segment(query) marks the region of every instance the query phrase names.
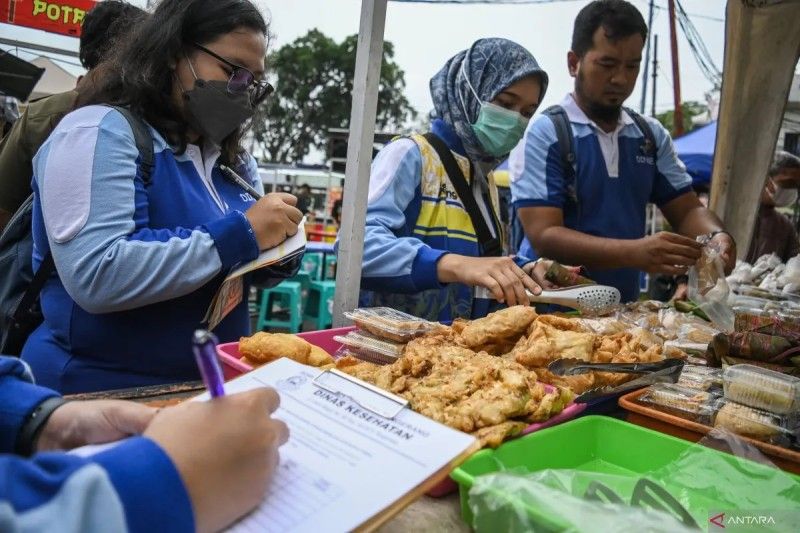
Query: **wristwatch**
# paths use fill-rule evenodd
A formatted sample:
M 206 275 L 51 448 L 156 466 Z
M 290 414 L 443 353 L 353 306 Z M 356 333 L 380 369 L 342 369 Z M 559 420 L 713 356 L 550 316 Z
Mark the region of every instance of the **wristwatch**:
M 732 235 L 727 231 L 725 230 L 717 230 L 709 233 L 707 236 L 709 240 L 714 238 L 715 236 L 719 234 L 723 234 L 728 235 L 728 236 L 731 240 L 733 242 L 734 246 L 736 246 L 736 242 Z
M 63 398 L 57 396 L 46 399 L 35 408 L 26 418 L 16 440 L 15 453 L 22 456 L 31 456 L 36 450 L 36 446 L 39 436 L 47 421 L 54 411 L 66 402 Z

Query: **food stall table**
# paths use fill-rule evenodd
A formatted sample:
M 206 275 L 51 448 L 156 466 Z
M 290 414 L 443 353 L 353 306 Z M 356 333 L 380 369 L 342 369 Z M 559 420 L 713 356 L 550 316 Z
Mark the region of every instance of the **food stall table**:
M 471 531 L 461 519 L 458 493 L 454 493 L 442 498 L 434 498 L 423 496 L 377 530 L 383 533 L 399 533 L 407 531 L 434 531 L 446 533 L 458 533 Z M 122 399 L 140 402 L 157 407 L 174 405 L 206 391 L 201 380 L 180 383 L 106 391 L 67 396 L 72 400 L 107 399 Z

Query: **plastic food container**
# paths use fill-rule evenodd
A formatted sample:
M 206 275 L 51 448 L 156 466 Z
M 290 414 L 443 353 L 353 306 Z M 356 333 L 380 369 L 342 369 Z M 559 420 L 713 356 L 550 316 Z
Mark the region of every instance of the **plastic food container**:
M 356 331 L 352 331 L 346 335 L 334 337 L 334 340 L 342 344 L 343 348 L 358 358 L 363 360 L 380 364 L 386 364 L 394 362 L 397 358 L 401 356 L 405 348 L 405 344 L 400 344 L 384 340 Z
M 719 394 L 722 394 L 723 386 L 722 370 L 718 368 L 707 367 L 695 365 L 685 365 L 677 382 L 678 386 Z
M 723 374 L 724 396 L 728 400 L 781 415 L 800 414 L 800 378 L 795 377 L 752 365 L 741 364 L 727 367 Z
M 398 342 L 407 342 L 435 328 L 437 324 L 388 307 L 377 307 L 373 308 L 359 308 L 344 314 L 347 318 L 355 322 L 358 327 L 380 338 Z
M 711 424 L 719 407 L 718 402 L 720 396 L 704 391 L 668 383 L 660 383 L 651 386 L 638 400 L 639 402 L 668 413 L 703 424 Z
M 713 427 L 726 429 L 736 434 L 751 438 L 756 440 L 788 446 L 793 439 L 793 432 L 790 428 L 789 421 L 784 417 L 765 411 L 752 408 L 733 402 L 725 402 L 717 413 Z

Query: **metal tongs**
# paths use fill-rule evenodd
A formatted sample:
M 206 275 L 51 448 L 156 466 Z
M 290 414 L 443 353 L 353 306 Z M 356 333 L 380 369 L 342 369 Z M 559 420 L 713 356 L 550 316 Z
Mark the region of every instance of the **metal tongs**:
M 656 363 L 589 363 L 574 359 L 563 359 L 552 362 L 547 369 L 557 375 L 572 375 L 595 371 L 643 374 L 642 376 L 618 386 L 604 386 L 586 391 L 575 398 L 575 403 L 587 403 L 657 383 L 674 383 L 678 381 L 685 362 L 683 359 L 669 358 Z
M 620 303 L 621 296 L 619 290 L 614 287 L 602 285 L 582 285 L 572 287 L 548 290 L 544 290 L 538 295 L 534 295 L 530 291 L 526 291 L 531 303 L 544 303 L 555 304 L 579 310 L 582 314 L 593 315 L 600 315 L 607 314 L 617 309 Z M 475 287 L 475 298 L 494 299 L 492 292 L 483 287 Z
M 589 363 L 579 359 L 571 358 L 565 358 L 554 361 L 548 365 L 548 370 L 554 374 L 563 376 L 587 373 L 591 371 L 599 371 L 619 373 L 630 373 L 643 374 L 657 372 L 670 369 L 677 370 L 678 375 L 684 363 L 684 359 L 670 358 L 657 362 L 617 363 Z

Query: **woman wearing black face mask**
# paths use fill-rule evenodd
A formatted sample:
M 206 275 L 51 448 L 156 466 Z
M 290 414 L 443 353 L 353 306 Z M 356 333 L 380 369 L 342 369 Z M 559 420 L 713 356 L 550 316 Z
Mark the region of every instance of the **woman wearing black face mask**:
M 35 162 L 34 267 L 50 252 L 57 268 L 41 294 L 45 322 L 30 336 L 21 356 L 32 365 L 41 384 L 69 393 L 170 382 L 198 377 L 189 342 L 227 271 L 296 234 L 301 215 L 291 194 L 270 194 L 258 200 L 222 175 L 219 163 L 232 167 L 258 190 L 263 190 L 254 159 L 239 145 L 255 106 L 272 91 L 264 79 L 267 25 L 256 7 L 248 0 L 164 0 L 113 58 L 96 72 L 93 91 L 78 104 L 84 106 L 65 117 L 43 147 Z M 139 153 L 130 124 L 119 111 L 100 103 L 123 106 L 146 122 L 154 147 L 154 167 L 146 181 L 138 164 Z M 249 333 L 249 318 L 245 297 L 214 331 L 223 343 Z M 276 280 L 294 274 L 297 264 L 270 273 Z

